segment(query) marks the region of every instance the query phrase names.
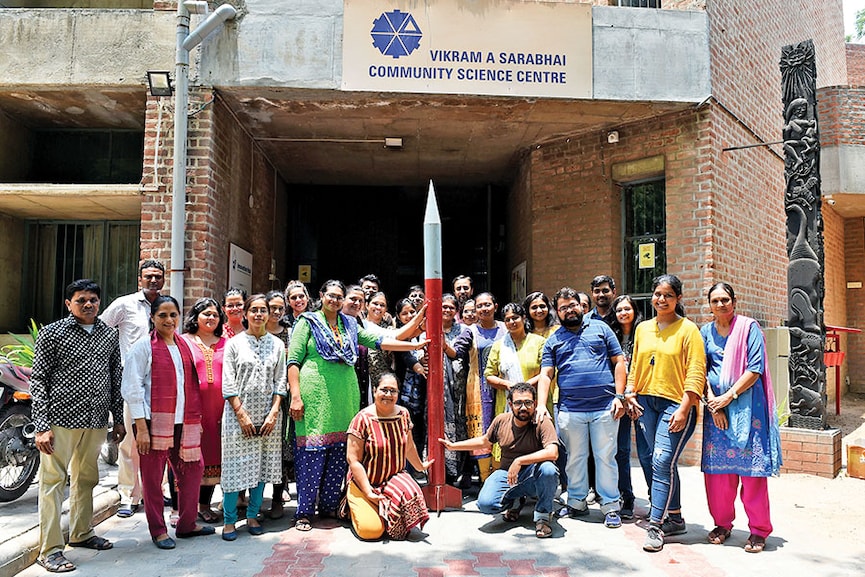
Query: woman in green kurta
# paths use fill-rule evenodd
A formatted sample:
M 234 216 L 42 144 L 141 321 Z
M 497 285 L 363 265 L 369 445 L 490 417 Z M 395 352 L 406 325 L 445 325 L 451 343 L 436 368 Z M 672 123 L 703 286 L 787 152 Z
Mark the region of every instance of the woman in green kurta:
M 291 399 L 289 412 L 296 425 L 295 460 L 298 500 L 295 527 L 303 532 L 311 529 L 310 518 L 315 514 L 317 502 L 319 513 L 324 516 L 333 516 L 339 503 L 341 485 L 347 473 L 346 448 L 346 431 L 359 406 L 359 390 L 354 365 L 357 359 L 358 344 L 371 348 L 399 351 L 417 350 L 430 341 L 406 342 L 376 336 L 359 327 L 355 319 L 341 313 L 346 287 L 339 281 L 329 279 L 320 289 L 321 311 L 301 314 L 293 330 L 288 353 L 288 379 Z

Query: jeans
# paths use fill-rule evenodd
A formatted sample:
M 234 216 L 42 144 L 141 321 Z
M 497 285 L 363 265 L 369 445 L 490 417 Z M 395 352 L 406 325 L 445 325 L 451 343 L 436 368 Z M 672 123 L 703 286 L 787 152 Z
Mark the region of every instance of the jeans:
M 558 483 L 558 471 L 554 463 L 550 461 L 545 461 L 522 467 L 518 475 L 518 481 L 516 485 L 512 486 L 508 484 L 508 473 L 506 469 L 500 469 L 493 472 L 484 483 L 477 498 L 478 509 L 485 514 L 496 514 L 504 510 L 512 508 L 521 497 L 536 497 L 537 501 L 534 512 L 534 521 L 548 519 L 553 509 L 553 500 L 556 495 Z
M 593 450 L 596 473 L 596 481 L 595 491 L 603 513 L 619 510 L 618 470 L 615 459 L 619 423 L 613 418 L 610 409 L 588 412 L 570 412 L 562 406 L 558 414 L 557 425 L 568 452 L 568 460 L 566 468 L 568 476 L 568 506 L 580 510 L 585 510 L 589 484 L 587 469 L 590 445 Z
M 677 465 L 678 459 L 696 427 L 696 410 L 692 407 L 688 414 L 685 426 L 680 432 L 670 433 L 669 426 L 671 416 L 680 407 L 679 403 L 661 397 L 647 396 L 640 396 L 640 403 L 644 408 L 644 413 L 639 422 L 646 440 L 652 453 L 652 465 L 651 506 L 650 523 L 662 523 L 667 511 L 677 511 L 681 508 L 680 489 L 680 482 Z
M 628 416 L 624 416 L 619 419 L 616 459 L 619 476 L 618 486 L 623 503 L 632 507 L 635 499 L 631 478 L 631 436 L 632 424 L 636 432 L 635 437 L 638 459 L 651 495 L 652 467 L 652 456 L 645 438 L 639 426 L 639 421 L 632 421 Z

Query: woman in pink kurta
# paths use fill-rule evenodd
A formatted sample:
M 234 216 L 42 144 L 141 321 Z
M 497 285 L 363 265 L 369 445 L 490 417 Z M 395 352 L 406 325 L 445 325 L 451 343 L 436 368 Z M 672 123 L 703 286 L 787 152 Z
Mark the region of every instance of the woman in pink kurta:
M 185 337 L 189 342 L 199 380 L 202 405 L 202 431 L 201 446 L 204 465 L 204 469 L 199 498 L 199 518 L 206 522 L 211 523 L 218 521 L 221 516 L 211 508 L 215 485 L 221 481 L 221 421 L 225 403 L 222 392 L 222 366 L 224 349 L 227 339 L 223 335 L 223 326 L 226 321 L 226 316 L 217 302 L 211 298 L 203 298 L 198 300 L 189 312 L 185 321 Z

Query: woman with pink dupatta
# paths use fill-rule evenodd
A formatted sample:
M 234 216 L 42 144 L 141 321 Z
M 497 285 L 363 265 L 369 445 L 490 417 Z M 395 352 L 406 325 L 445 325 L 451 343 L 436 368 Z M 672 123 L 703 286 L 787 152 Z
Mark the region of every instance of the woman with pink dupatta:
M 772 532 L 767 478 L 778 474 L 781 463 L 780 437 L 774 404 L 774 394 L 766 360 L 765 339 L 757 321 L 735 313 L 736 299 L 733 288 L 728 283 L 717 283 L 709 290 L 708 301 L 715 321 L 702 327 L 701 333 L 704 340 L 707 364 L 707 402 L 703 419 L 702 470 L 704 474 L 709 510 L 717 526 L 708 534 L 709 543 L 722 544 L 730 537 L 735 515 L 735 499 L 741 485 L 741 501 L 748 517 L 750 534 L 743 549 L 748 552 L 759 553 L 764 549 L 766 537 Z
M 178 302 L 170 296 L 163 295 L 156 298 L 151 305 L 151 323 L 154 328 L 150 335 L 136 342 L 127 353 L 122 380 L 122 394 L 129 406 L 134 425 L 133 430 L 139 455 L 145 511 L 152 540 L 158 549 L 173 549 L 176 543 L 168 534 L 164 517 L 162 494 L 162 481 L 166 465 L 170 463 L 178 485 L 179 517 L 175 537 L 184 538 L 215 534 L 214 527 L 196 525 L 198 495 L 204 467 L 201 454 L 202 408 L 198 380 L 191 351 L 187 342 L 176 333 L 182 319 Z

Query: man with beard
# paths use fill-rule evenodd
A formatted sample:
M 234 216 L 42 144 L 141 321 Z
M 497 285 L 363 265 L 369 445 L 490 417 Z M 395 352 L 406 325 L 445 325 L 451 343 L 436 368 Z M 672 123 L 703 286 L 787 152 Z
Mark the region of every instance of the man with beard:
M 453 279 L 453 290 L 458 300 L 460 307 L 468 300 L 472 298 L 473 294 L 473 286 L 471 277 L 464 275 L 459 275 Z
M 593 278 L 591 282 L 591 293 L 596 307 L 591 312 L 591 318 L 605 321 L 607 325 L 611 325 L 615 317 L 615 312 L 611 309 L 612 301 L 617 297 L 616 287 L 614 279 L 607 275 L 600 275 Z
M 438 440 L 446 449 L 456 451 L 482 450 L 489 453 L 494 443 L 499 443 L 502 451 L 499 469 L 493 472 L 485 481 L 478 496 L 477 505 L 481 512 L 494 515 L 504 510 L 504 521 L 516 522 L 527 497 L 537 498 L 533 516 L 537 538 L 549 538 L 552 533 L 550 519 L 558 482 L 558 473 L 555 463 L 558 453 L 557 433 L 548 414 L 536 421 L 537 394 L 533 386 L 526 383 L 517 383 L 508 390 L 508 402 L 510 411 L 496 416 L 483 436 L 457 442 L 442 439 Z
M 551 335 L 543 348 L 540 379 L 538 385 L 538 418 L 546 417 L 546 402 L 552 378 L 557 375 L 559 391 L 557 422 L 560 436 L 568 453 L 566 468 L 568 480 L 567 500 L 568 514 L 571 518 L 588 515 L 587 498 L 589 487 L 587 469 L 590 446 L 594 453 L 597 499 L 605 516 L 605 527 L 614 528 L 621 527 L 617 464 L 615 458 L 617 448 L 618 420 L 624 413 L 624 393 L 627 375 L 623 353 L 614 333 L 604 322 L 592 319 L 584 315 L 575 290 L 565 286 L 556 293 L 554 303 L 563 328 Z

